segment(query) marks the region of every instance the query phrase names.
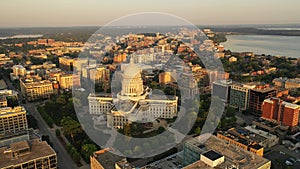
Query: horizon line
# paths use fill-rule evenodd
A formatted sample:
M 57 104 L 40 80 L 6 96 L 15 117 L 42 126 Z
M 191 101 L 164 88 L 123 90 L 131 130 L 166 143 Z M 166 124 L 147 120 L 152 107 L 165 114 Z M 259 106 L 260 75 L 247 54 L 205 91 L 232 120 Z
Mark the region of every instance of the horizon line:
M 69 25 L 61 26 L 63 25 L 52 26 L 48 25 L 50 26 L 0 26 L 0 29 L 19 28 L 19 29 L 28 28 L 76 28 L 83 27 L 81 28 L 87 27 L 91 27 L 89 28 L 96 27 L 102 27 L 106 25 Z M 300 27 L 300 22 L 298 23 L 264 23 L 266 24 L 261 23 L 237 24 L 195 24 L 193 25 L 199 27 L 208 26 L 258 26 L 260 25 L 265 26 L 269 26 L 292 25 L 299 25 Z M 147 27 L 156 26 L 185 26 L 183 25 L 132 25 L 134 26 L 149 26 Z M 113 26 L 107 26 L 110 27 L 130 27 L 131 25 L 115 25 Z

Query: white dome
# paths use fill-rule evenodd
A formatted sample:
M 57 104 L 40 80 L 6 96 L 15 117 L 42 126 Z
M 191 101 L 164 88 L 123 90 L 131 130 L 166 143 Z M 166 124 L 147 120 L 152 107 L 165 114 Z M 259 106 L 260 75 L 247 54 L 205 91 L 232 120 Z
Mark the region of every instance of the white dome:
M 129 63 L 124 71 L 124 78 L 133 78 L 137 76 L 135 75 L 140 75 L 140 69 L 134 62 L 132 57 L 130 60 L 130 63 Z

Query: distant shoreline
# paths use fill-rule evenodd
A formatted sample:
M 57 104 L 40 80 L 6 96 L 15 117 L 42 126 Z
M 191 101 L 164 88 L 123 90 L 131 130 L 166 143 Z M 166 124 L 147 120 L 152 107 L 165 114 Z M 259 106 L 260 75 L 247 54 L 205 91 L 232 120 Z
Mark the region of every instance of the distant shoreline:
M 227 35 L 269 35 L 286 36 L 300 36 L 300 28 L 284 28 L 278 29 L 274 28 L 270 29 L 266 28 L 220 28 L 214 27 L 216 28 L 210 28 L 216 32 L 224 33 Z

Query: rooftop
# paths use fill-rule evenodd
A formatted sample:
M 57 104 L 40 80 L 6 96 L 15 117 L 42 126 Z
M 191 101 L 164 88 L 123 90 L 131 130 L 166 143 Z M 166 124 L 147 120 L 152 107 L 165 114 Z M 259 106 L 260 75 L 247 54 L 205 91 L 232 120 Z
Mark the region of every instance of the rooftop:
M 230 166 L 238 165 L 239 168 L 248 169 L 258 168 L 269 163 L 269 166 L 271 162 L 269 160 L 242 149 L 242 148 L 236 146 L 232 144 L 230 144 L 223 140 L 215 136 L 211 135 L 208 140 L 206 140 L 204 144 L 206 148 L 211 150 L 225 157 L 225 161 L 223 163 L 216 167 L 217 168 L 226 168 Z M 186 169 L 202 169 L 211 168 L 202 161 L 200 160 L 196 162 L 185 167 L 183 168 Z M 206 135 L 202 135 L 193 139 L 196 141 L 199 140 L 199 143 L 203 141 L 202 137 L 207 137 Z M 215 153 L 210 153 L 213 154 Z
M 116 166 L 117 165 L 122 169 L 132 169 L 135 167 L 131 165 L 126 159 L 125 157 L 124 159 L 120 160 L 122 161 L 116 162 Z
M 230 138 L 234 140 L 247 146 L 253 145 L 254 142 L 258 143 L 262 142 L 267 139 L 266 138 L 261 136 L 261 135 L 256 134 L 251 131 L 248 130 L 244 128 L 239 127 L 237 128 L 232 128 L 227 131 L 219 131 L 218 133 Z
M 218 159 L 222 157 L 222 155 L 212 150 L 209 150 L 208 152 L 201 154 L 204 156 L 208 158 L 213 161 Z
M 101 154 L 94 154 L 94 156 L 101 165 L 106 169 L 115 169 L 115 163 L 120 161 L 124 158 L 120 156 L 118 156 L 116 155 L 111 153 L 108 151 L 105 152 Z
M 10 147 L 13 152 L 25 149 L 29 149 L 30 147 L 27 141 L 20 141 L 22 142 L 18 142 L 10 144 Z
M 44 141 L 34 140 L 30 140 L 32 141 L 25 141 L 11 144 L 9 147 L 1 147 L 0 150 L 1 157 L 0 160 L 0 168 L 3 168 L 9 166 L 20 164 L 36 159 L 43 157 L 49 156 L 56 155 L 55 151 Z M 13 151 L 18 150 L 24 149 L 30 147 L 30 153 L 25 154 L 16 158 L 13 158 L 12 153 Z

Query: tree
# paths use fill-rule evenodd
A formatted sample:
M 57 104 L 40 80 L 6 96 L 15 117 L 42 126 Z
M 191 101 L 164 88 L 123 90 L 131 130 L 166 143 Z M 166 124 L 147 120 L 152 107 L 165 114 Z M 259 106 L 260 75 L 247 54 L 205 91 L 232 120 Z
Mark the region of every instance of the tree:
M 201 128 L 198 126 L 195 130 L 195 134 L 199 135 L 201 132 Z
M 84 144 L 81 148 L 81 152 L 83 155 L 85 161 L 88 161 L 90 157 L 90 155 L 92 155 L 96 150 L 97 152 L 97 148 L 96 145 L 92 144 Z
M 80 162 L 81 156 L 79 152 L 73 147 L 71 151 L 71 156 L 73 160 L 77 163 Z
M 62 132 L 66 135 L 69 135 L 72 139 L 73 143 L 74 142 L 74 138 L 75 136 L 83 131 L 81 126 L 80 123 L 79 123 L 71 118 L 72 117 L 66 116 L 68 117 L 64 117 L 61 121 L 62 128 Z
M 61 136 L 61 132 L 60 129 L 56 129 L 56 136 L 59 136 L 57 137 Z

